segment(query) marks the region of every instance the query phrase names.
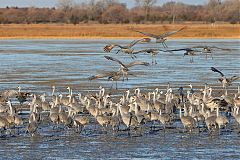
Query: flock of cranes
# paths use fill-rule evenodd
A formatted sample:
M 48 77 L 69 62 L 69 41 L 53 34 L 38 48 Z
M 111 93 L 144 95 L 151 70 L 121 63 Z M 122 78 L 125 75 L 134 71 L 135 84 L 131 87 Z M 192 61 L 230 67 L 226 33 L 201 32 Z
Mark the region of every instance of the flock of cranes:
M 195 88 L 191 85 L 174 88 L 168 84 L 167 88 L 155 88 L 150 91 L 146 91 L 139 88 L 118 92 L 115 95 L 106 89 L 100 86 L 98 91 L 85 94 L 79 92 L 75 93 L 76 89 L 67 87 L 68 94 L 64 94 L 55 91 L 58 89 L 53 85 L 51 95 L 47 96 L 47 93 L 40 94 L 22 91 L 20 85 L 16 90 L 12 89 L 0 92 L 0 124 L 1 136 L 9 134 L 24 134 L 20 131 L 24 130 L 32 136 L 37 134 L 41 134 L 41 128 L 46 120 L 47 122 L 47 127 L 54 129 L 69 130 L 80 133 L 87 130 L 96 131 L 91 127 L 86 127 L 98 124 L 101 127 L 103 132 L 109 132 L 116 134 L 121 131 L 127 131 L 128 135 L 135 133 L 141 135 L 143 127 L 148 128 L 150 132 L 158 131 L 156 128 L 162 127 L 164 131 L 169 127 L 174 128 L 181 128 L 190 133 L 212 132 L 219 131 L 219 135 L 223 127 L 227 128 L 230 123 L 236 123 L 240 126 L 240 115 L 239 111 L 240 105 L 240 89 L 239 85 L 237 91 L 229 94 L 227 91 L 229 86 L 240 78 L 239 76 L 226 77 L 221 71 L 211 66 L 211 70 L 220 74 L 219 80 L 222 84 L 222 95 L 219 95 L 219 91 L 215 90 L 206 84 L 203 88 L 199 89 Z M 178 30 L 159 35 L 149 33 L 135 30 L 137 32 L 156 39 L 156 43 L 162 43 L 164 49 L 152 48 L 136 51 L 132 47 L 139 43 L 146 43 L 150 42 L 150 38 L 143 38 L 133 41 L 127 45 L 113 44 L 105 45 L 104 52 L 111 52 L 114 48 L 118 49 L 116 53 L 122 52 L 130 55 L 132 59 L 135 59 L 137 54 L 142 53 L 149 53 L 152 57 L 152 63 L 158 64 L 153 59 L 160 51 L 165 52 L 186 51 L 185 55 L 193 55 L 197 52 L 211 53 L 213 49 L 230 50 L 213 46 L 196 46 L 189 48 L 173 49 L 169 49 L 165 42 L 167 37 L 185 29 L 187 27 L 183 27 Z M 127 64 L 116 58 L 107 55 L 103 58 L 121 66 L 118 70 L 109 72 L 102 73 L 89 77 L 88 80 L 93 80 L 106 77 L 111 81 L 128 80 L 128 76 L 133 74 L 129 73 L 130 69 L 136 65 L 149 66 L 148 62 L 135 61 Z M 21 113 L 26 109 L 30 112 L 27 117 Z M 177 122 L 181 122 L 182 126 L 176 125 Z M 195 50 L 202 47 L 202 51 Z M 230 121 L 230 119 L 235 119 L 235 121 Z
M 41 129 L 47 120 L 47 127 L 53 129 L 69 130 L 79 133 L 85 130 L 97 131 L 91 127 L 85 126 L 92 126 L 97 124 L 102 127 L 102 131 L 116 134 L 120 131 L 126 131 L 128 135 L 133 134 L 141 135 L 143 126 L 150 130 L 148 132 L 159 131 L 159 126 L 165 132 L 166 128 L 171 127 L 171 129 L 179 127 L 190 133 L 199 133 L 208 131 L 210 133 L 219 131 L 219 135 L 223 127 L 226 128 L 229 123 L 236 123 L 240 126 L 240 115 L 239 111 L 240 105 L 240 86 L 235 93 L 219 96 L 219 92 L 214 90 L 211 86 L 206 85 L 201 89 L 197 89 L 191 85 L 178 88 L 173 88 L 169 85 L 164 89 L 155 88 L 149 91 L 144 91 L 139 88 L 123 91 L 114 95 L 104 88 L 100 86 L 98 91 L 89 93 L 84 95 L 81 93 L 74 93 L 72 88 L 68 87 L 68 94 L 64 95 L 56 92 L 55 86 L 52 87 L 53 90 L 51 96 L 46 96 L 46 93 L 39 95 L 32 93 L 14 90 L 7 90 L 2 92 L 0 102 L 0 122 L 1 136 L 8 134 L 23 134 L 22 129 L 31 135 L 41 134 Z M 27 109 L 31 112 L 27 117 L 20 113 Z M 179 122 L 182 123 L 183 128 L 179 125 L 175 124 Z M 235 121 L 230 121 L 233 117 Z M 230 85 L 228 82 L 225 86 Z
M 160 35 L 157 35 L 150 33 L 134 30 L 133 31 L 143 34 L 144 36 L 148 36 L 148 37 L 142 38 L 133 41 L 126 45 L 123 45 L 114 43 L 106 45 L 103 49 L 104 51 L 109 53 L 110 52 L 115 48 L 117 48 L 116 55 L 120 52 L 131 56 L 132 60 L 133 59 L 137 58 L 136 54 L 144 53 L 151 54 L 152 60 L 152 64 L 157 64 L 156 57 L 157 55 L 160 51 L 166 53 L 166 52 L 171 53 L 178 51 L 185 51 L 184 56 L 191 56 L 190 62 L 193 63 L 193 56 L 197 55 L 198 52 L 206 54 L 206 59 L 209 53 L 213 60 L 212 52 L 217 49 L 219 50 L 230 51 L 234 49 L 222 48 L 214 46 L 209 46 L 203 45 L 193 46 L 190 48 L 170 49 L 166 49 L 168 47 L 165 42 L 166 42 L 167 38 L 168 37 L 181 31 L 185 29 L 187 27 L 185 26 L 175 31 L 170 31 Z M 128 72 L 130 67 L 137 65 L 142 65 L 146 66 L 150 65 L 149 63 L 145 62 L 140 62 L 138 61 L 130 63 L 126 65 L 121 61 L 116 58 L 108 56 L 103 56 L 108 60 L 114 61 L 118 63 L 119 63 L 121 67 L 118 71 L 113 71 L 102 73 L 89 77 L 89 80 L 93 80 L 106 77 L 110 80 L 115 81 L 116 81 L 116 89 L 117 87 L 117 81 L 118 81 L 122 78 L 123 82 L 125 77 L 128 81 L 128 75 L 132 75 L 134 74 Z M 158 48 L 149 48 L 141 50 L 136 51 L 133 47 L 139 43 L 148 43 L 152 40 L 149 37 L 154 38 L 156 39 L 156 43 L 162 43 L 162 44 L 165 49 L 164 49 Z M 200 48 L 203 50 L 198 50 Z

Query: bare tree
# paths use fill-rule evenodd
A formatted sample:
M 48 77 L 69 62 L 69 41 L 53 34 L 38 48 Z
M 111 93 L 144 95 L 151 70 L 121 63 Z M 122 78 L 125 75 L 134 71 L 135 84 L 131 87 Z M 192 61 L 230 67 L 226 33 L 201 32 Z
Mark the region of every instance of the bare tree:
M 64 11 L 62 12 L 66 12 L 70 10 L 71 10 L 72 6 L 73 8 L 74 2 L 71 0 L 58 0 L 57 7 L 62 10 Z
M 65 22 L 69 23 L 72 16 L 72 12 L 71 14 L 74 5 L 75 5 L 73 1 L 74 0 L 58 0 L 57 6 L 61 11 L 62 9 L 63 15 L 64 13 L 64 18 Z
M 138 6 L 143 8 L 145 12 L 145 20 L 148 20 L 149 18 L 150 11 L 153 6 L 157 3 L 157 0 L 135 0 L 135 1 L 137 5 Z

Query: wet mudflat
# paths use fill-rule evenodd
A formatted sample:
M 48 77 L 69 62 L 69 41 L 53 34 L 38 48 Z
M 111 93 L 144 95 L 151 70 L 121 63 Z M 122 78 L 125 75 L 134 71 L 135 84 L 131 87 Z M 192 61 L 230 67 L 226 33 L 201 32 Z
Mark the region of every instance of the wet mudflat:
M 47 120 L 40 127 L 38 136 L 32 138 L 25 133 L 25 127 L 19 129 L 19 135 L 3 137 L 0 140 L 0 158 L 29 159 L 33 157 L 37 159 L 121 159 L 139 158 L 140 159 L 157 159 L 161 158 L 166 159 L 240 159 L 240 135 L 236 124 L 233 119 L 230 119 L 230 125 L 223 131 L 221 135 L 216 134 L 210 135 L 205 131 L 199 134 L 197 132 L 192 134 L 182 132 L 183 127 L 179 121 L 174 122 L 173 128 L 168 128 L 164 134 L 161 125 L 157 127 L 157 131 L 150 133 L 149 124 L 143 126 L 142 136 L 133 132 L 130 138 L 124 130 L 115 134 L 111 133 L 110 128 L 107 133 L 103 133 L 98 125 L 95 130 L 95 124 L 88 125 L 80 135 L 71 130 L 65 130 L 61 128 L 54 130 L 52 125 L 49 125 Z M 87 77 L 106 71 L 118 70 L 119 65 L 105 59 L 103 56 L 108 54 L 124 62 L 132 62 L 131 56 L 120 53 L 116 54 L 112 53 L 104 53 L 103 48 L 107 43 L 113 42 L 125 44 L 130 40 L 1 40 L 0 43 L 0 90 L 11 89 L 15 89 L 18 85 L 22 86 L 22 89 L 36 93 L 46 93 L 50 95 L 52 85 L 55 85 L 58 91 L 63 93 L 67 92 L 66 86 L 71 86 L 74 93 L 84 93 L 96 91 L 100 85 L 109 89 L 112 85 L 112 81 L 104 80 L 89 81 Z M 157 63 L 148 67 L 136 66 L 130 71 L 136 75 L 129 78 L 128 82 L 119 82 L 118 87 L 121 92 L 127 88 L 133 88 L 140 87 L 146 90 L 155 87 L 162 89 L 166 88 L 168 82 L 177 89 L 180 86 L 187 86 L 190 82 L 195 87 L 202 87 L 206 83 L 214 87 L 212 88 L 220 91 L 221 85 L 216 81 L 220 74 L 214 73 L 209 68 L 213 66 L 220 69 L 227 75 L 240 75 L 240 57 L 239 50 L 227 51 L 216 50 L 213 54 L 213 60 L 209 56 L 206 60 L 205 54 L 193 57 L 194 63 L 189 62 L 190 57 L 183 57 L 183 52 L 175 53 L 160 53 L 157 57 Z M 172 48 L 184 48 L 196 45 L 211 45 L 228 48 L 235 48 L 239 49 L 239 40 L 223 40 L 209 39 L 205 40 L 185 39 L 167 41 L 168 46 Z M 148 44 L 140 44 L 135 47 L 135 50 L 154 47 L 163 47 L 159 44 L 152 43 Z M 151 56 L 146 54 L 138 54 L 136 60 L 151 62 Z M 230 91 L 236 92 L 237 88 L 237 82 L 230 87 Z M 114 88 L 112 92 L 118 93 Z

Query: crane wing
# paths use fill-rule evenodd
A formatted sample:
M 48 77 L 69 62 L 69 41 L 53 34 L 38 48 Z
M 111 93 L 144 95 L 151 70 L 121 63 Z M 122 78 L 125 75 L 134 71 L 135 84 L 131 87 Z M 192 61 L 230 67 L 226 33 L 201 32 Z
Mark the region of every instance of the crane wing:
M 238 80 L 240 77 L 238 76 L 233 76 L 230 78 L 231 82 Z
M 111 76 L 117 73 L 115 72 L 105 72 L 107 73 L 103 73 L 92 76 L 87 79 L 92 80 L 93 80 L 106 77 Z
M 127 63 L 126 67 L 129 68 L 136 65 L 140 65 L 149 66 L 150 64 L 146 62 L 132 62 L 128 64 Z
M 139 30 L 134 30 L 134 31 L 142 34 L 147 36 L 155 38 L 159 38 L 158 35 L 155 35 L 147 32 L 137 31 Z
M 130 48 L 137 44 L 138 43 L 142 41 L 146 41 L 146 38 L 143 38 L 135 40 L 128 44 L 128 48 L 129 46 Z
M 220 73 L 220 74 L 223 78 L 224 74 L 222 72 L 217 69 L 213 67 L 211 67 L 211 69 L 213 72 L 217 72 Z
M 187 27 L 185 26 L 179 29 L 179 30 L 167 32 L 159 36 L 160 38 L 164 38 L 172 35 L 177 33 L 177 32 L 181 31 Z
M 115 58 L 108 56 L 104 56 L 106 59 L 117 62 L 118 63 L 125 68 L 127 68 L 121 61 Z

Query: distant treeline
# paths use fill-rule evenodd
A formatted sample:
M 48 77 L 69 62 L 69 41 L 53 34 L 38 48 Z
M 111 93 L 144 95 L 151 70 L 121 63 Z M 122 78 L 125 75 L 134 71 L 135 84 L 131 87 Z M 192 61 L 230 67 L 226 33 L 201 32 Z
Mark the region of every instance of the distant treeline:
M 70 23 L 74 24 L 92 22 L 105 24 L 110 23 L 180 23 L 184 21 L 200 21 L 206 23 L 213 23 L 217 21 L 222 21 L 232 23 L 239 23 L 240 1 L 238 0 L 226 0 L 222 1 L 218 0 L 209 0 L 205 5 L 191 5 L 178 2 L 168 2 L 160 6 L 156 5 L 157 0 L 135 0 L 136 6 L 130 9 L 124 4 L 116 0 L 90 0 L 85 3 L 76 3 L 72 0 L 60 0 L 55 8 L 37 8 L 33 7 L 25 8 L 12 7 L 0 8 L 0 23 L 8 24 L 9 23 L 25 24 L 36 23 Z

